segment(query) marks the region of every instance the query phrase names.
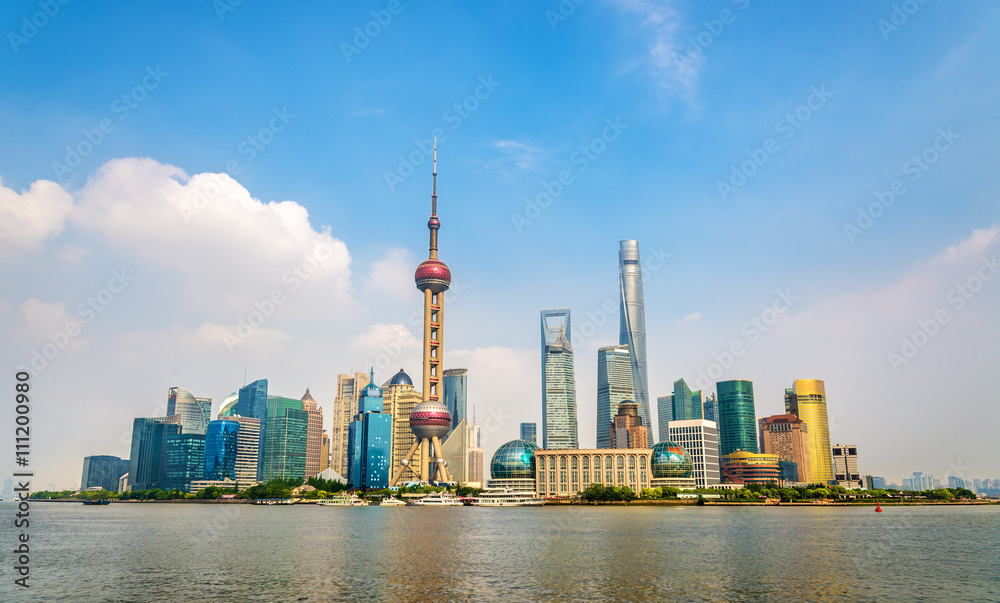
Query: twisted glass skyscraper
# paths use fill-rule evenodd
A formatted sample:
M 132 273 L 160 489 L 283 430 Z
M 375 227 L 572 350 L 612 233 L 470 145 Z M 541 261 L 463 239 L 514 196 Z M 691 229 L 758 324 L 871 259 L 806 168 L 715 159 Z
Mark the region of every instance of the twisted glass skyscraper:
M 578 430 L 575 393 L 575 380 L 573 351 L 570 340 L 571 333 L 570 312 L 569 308 L 541 310 L 542 379 L 543 449 L 578 449 Z
M 622 240 L 620 244 L 619 259 L 620 281 L 620 335 L 619 344 L 628 344 L 630 352 L 634 395 L 634 401 L 639 404 L 639 415 L 643 420 L 644 425 L 651 426 L 651 417 L 648 388 L 645 320 L 641 270 L 637 240 Z

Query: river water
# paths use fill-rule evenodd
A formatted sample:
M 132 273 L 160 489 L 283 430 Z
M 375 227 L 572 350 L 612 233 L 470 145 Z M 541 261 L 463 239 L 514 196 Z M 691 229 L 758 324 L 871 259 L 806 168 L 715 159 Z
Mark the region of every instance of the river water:
M 0 601 L 22 600 L 39 601 L 549 601 L 556 600 L 699 601 L 1000 601 L 1000 506 L 889 507 L 877 515 L 872 508 L 746 507 L 705 507 L 381 508 L 183 504 L 116 504 L 93 508 L 74 503 L 32 503 L 30 543 L 31 589 L 15 587 L 11 552 L 16 545 L 13 503 L 1 503 Z

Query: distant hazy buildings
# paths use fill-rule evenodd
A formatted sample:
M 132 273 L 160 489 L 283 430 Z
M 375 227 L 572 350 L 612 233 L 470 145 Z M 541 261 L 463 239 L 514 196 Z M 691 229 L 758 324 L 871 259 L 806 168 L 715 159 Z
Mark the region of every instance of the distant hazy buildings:
M 275 478 L 288 479 L 296 479 L 305 477 L 305 463 L 308 427 L 308 413 L 304 410 L 302 400 L 270 395 L 267 400 L 267 412 L 263 459 L 264 463 L 261 481 L 268 481 Z
M 109 455 L 97 455 L 84 457 L 80 489 L 84 490 L 94 487 L 98 487 L 113 492 L 117 491 L 119 480 L 129 469 L 129 460 Z M 2 498 L 8 498 L 11 496 L 3 493 Z
M 919 472 L 914 472 L 911 478 L 904 478 L 902 481 L 902 489 L 909 491 L 922 491 L 935 489 L 935 484 L 936 480 L 933 475 Z
M 630 355 L 628 345 L 619 345 L 599 348 L 597 364 L 597 421 L 596 425 L 597 449 L 612 448 L 609 429 L 617 412 L 619 403 L 626 400 L 634 400 L 634 394 Z
M 765 484 L 770 483 L 779 484 L 780 476 L 779 461 L 777 455 L 767 454 L 761 454 L 740 450 L 736 450 L 721 457 L 722 478 L 725 483 L 744 484 Z M 720 403 L 722 397 L 720 393 Z
M 833 468 L 825 391 L 825 383 L 821 380 L 795 380 L 792 388 L 785 390 L 785 403 L 786 413 L 793 414 L 806 423 L 808 430 L 811 481 L 826 484 L 835 480 Z
M 463 368 L 456 368 L 443 370 L 443 389 L 444 402 L 451 415 L 452 421 L 452 430 L 456 429 L 460 423 L 468 418 L 468 370 Z
M 468 471 L 466 478 L 468 484 L 478 487 L 485 485 L 484 464 L 484 451 L 481 445 L 481 433 L 480 426 L 473 424 L 469 426 Z M 522 422 L 522 433 L 524 424 Z
M 772 415 L 761 420 L 761 444 L 763 453 L 776 455 L 780 461 L 792 462 L 796 464 L 797 477 L 794 481 L 807 484 L 812 483 L 808 437 L 808 426 L 793 414 Z
M 530 442 L 532 444 L 537 446 L 537 424 L 533 422 L 522 422 L 520 425 L 520 439 Z
M 301 398 L 303 409 L 308 414 L 305 465 L 305 477 L 311 477 L 317 475 L 325 468 L 321 459 L 323 443 L 323 412 L 311 395 L 308 387 L 305 393 Z
M 857 447 L 854 445 L 846 445 L 838 444 L 832 447 L 832 452 L 834 472 L 834 479 L 837 485 L 850 489 L 860 488 L 863 486 L 858 468 L 858 458 Z
M 886 489 L 886 485 L 887 486 L 885 477 L 881 476 L 877 476 L 867 475 L 865 478 L 865 488 L 869 490 L 878 489 Z
M 673 393 L 662 396 L 656 397 L 657 409 L 658 433 L 661 440 L 665 441 L 669 439 L 667 435 L 669 427 L 669 423 L 674 420 L 673 415 Z
M 548 449 L 571 449 L 578 448 L 578 433 L 573 350 L 571 344 L 571 325 L 570 310 L 566 308 L 541 310 L 542 372 L 542 394 L 543 448 Z
M 178 387 L 169 388 L 166 416 L 180 415 L 180 424 L 184 433 L 191 434 L 204 434 L 208 423 L 211 419 L 211 408 L 212 402 L 211 398 L 197 398 L 185 389 Z
M 628 344 L 632 369 L 634 401 L 639 404 L 639 415 L 647 426 L 651 425 L 651 418 L 647 370 L 646 337 L 641 267 L 638 242 L 634 240 L 621 240 L 619 253 L 620 299 L 620 333 L 619 344 Z
M 331 438 L 331 459 L 330 466 L 340 475 L 348 475 L 348 448 L 349 426 L 357 411 L 360 392 L 369 382 L 369 375 L 362 373 L 355 373 L 351 375 L 339 374 L 337 378 L 337 392 L 334 403 Z
M 630 400 L 624 400 L 617 405 L 617 413 L 609 430 L 610 444 L 608 448 L 619 449 L 644 449 L 649 447 L 648 431 L 638 413 L 639 408 L 638 404 Z
M 132 490 L 147 490 L 162 487 L 164 476 L 164 452 L 166 436 L 180 433 L 180 415 L 167 416 L 169 417 L 136 418 L 133 423 L 129 468 L 129 485 Z
M 709 421 L 718 422 L 718 406 L 715 394 L 704 394 L 703 409 L 703 418 Z
M 668 426 L 666 439 L 679 445 L 691 456 L 693 469 L 691 473 L 697 487 L 706 487 L 720 483 L 720 463 L 718 445 L 718 430 L 715 422 L 702 419 L 671 421 Z
M 719 422 L 718 420 L 720 457 L 738 450 L 757 453 L 758 449 L 753 387 L 752 382 L 744 380 L 731 380 L 717 383 Z
M 376 489 L 388 487 L 391 457 L 392 417 L 383 413 L 383 394 L 381 388 L 375 385 L 372 378 L 363 389 L 359 398 L 359 411 L 349 426 L 348 441 L 348 482 L 355 488 Z

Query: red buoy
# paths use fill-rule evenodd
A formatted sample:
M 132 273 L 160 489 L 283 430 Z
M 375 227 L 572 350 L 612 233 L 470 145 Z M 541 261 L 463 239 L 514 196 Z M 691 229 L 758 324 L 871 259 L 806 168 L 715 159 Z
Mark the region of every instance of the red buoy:
M 878 499 L 876 499 L 876 512 L 882 512 Z

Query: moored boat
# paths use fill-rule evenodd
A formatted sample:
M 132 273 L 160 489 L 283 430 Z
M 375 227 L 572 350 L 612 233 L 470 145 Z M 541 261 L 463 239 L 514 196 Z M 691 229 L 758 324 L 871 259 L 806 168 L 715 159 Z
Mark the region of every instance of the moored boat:
M 417 499 L 412 502 L 413 506 L 465 506 L 460 498 L 449 492 L 434 492 L 422 498 Z
M 486 489 L 471 501 L 471 506 L 498 507 L 512 507 L 535 506 L 542 506 L 545 502 L 541 499 L 536 497 L 534 493 L 522 492 L 514 492 L 507 488 L 497 488 L 493 489 Z
M 322 506 L 349 506 L 353 507 L 364 506 L 368 506 L 369 503 L 355 494 L 347 495 L 346 493 L 325 500 L 317 503 Z

